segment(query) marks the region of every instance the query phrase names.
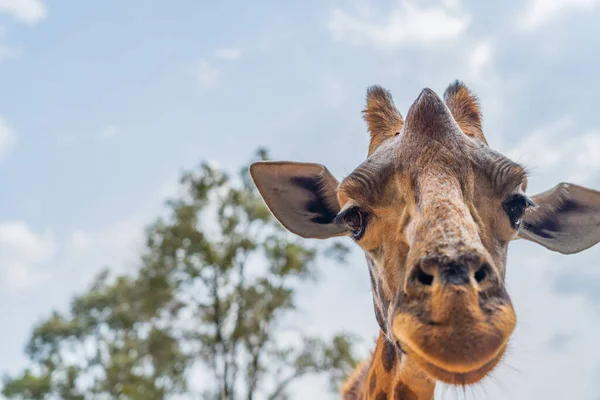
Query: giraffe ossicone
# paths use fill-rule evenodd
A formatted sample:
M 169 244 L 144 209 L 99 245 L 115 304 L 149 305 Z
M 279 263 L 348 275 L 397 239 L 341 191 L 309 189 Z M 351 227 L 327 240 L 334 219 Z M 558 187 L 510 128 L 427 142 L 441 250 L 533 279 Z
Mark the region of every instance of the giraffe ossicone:
M 367 158 L 340 182 L 322 164 L 268 161 L 254 163 L 250 169 L 252 178 L 269 209 L 285 228 L 301 237 L 325 239 L 338 236 L 350 236 L 365 252 L 371 282 L 375 312 L 380 331 L 375 350 L 370 359 L 359 365 L 342 389 L 343 399 L 401 399 L 432 400 L 436 381 L 459 385 L 477 383 L 488 375 L 501 361 L 516 324 L 516 316 L 504 283 L 509 242 L 520 238 L 564 254 L 580 252 L 600 242 L 600 192 L 574 184 L 560 183 L 544 192 L 531 196 L 527 195 L 527 176 L 525 168 L 490 148 L 483 133 L 478 100 L 465 85 L 457 81 L 448 87 L 442 98 L 430 89 L 424 89 L 409 109 L 405 119 L 396 108 L 388 91 L 378 86 L 369 87 L 364 115 L 370 135 Z

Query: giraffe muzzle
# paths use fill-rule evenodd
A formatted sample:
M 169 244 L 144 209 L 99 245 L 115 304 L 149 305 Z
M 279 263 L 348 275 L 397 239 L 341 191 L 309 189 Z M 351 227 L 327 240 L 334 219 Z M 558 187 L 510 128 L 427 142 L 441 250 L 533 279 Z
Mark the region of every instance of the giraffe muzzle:
M 498 363 L 505 351 L 508 340 L 516 326 L 516 317 L 512 304 L 503 284 L 496 276 L 495 269 L 482 258 L 468 256 L 472 263 L 452 261 L 434 264 L 421 263 L 415 267 L 407 279 L 415 281 L 418 289 L 410 285 L 405 285 L 409 293 L 403 291 L 398 297 L 392 321 L 392 332 L 407 353 L 415 359 L 433 378 L 454 384 L 467 384 L 477 382 L 487 375 Z M 485 279 L 476 279 L 482 275 L 485 275 Z

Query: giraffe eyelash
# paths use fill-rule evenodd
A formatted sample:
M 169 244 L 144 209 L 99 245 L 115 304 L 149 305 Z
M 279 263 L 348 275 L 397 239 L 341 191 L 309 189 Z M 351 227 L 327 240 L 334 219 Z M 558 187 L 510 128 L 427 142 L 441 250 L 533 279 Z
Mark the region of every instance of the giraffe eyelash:
M 334 219 L 333 223 L 345 223 L 349 229 L 350 233 L 354 240 L 360 240 L 364 234 L 367 225 L 369 213 L 363 209 L 357 206 L 352 206 L 339 213 Z

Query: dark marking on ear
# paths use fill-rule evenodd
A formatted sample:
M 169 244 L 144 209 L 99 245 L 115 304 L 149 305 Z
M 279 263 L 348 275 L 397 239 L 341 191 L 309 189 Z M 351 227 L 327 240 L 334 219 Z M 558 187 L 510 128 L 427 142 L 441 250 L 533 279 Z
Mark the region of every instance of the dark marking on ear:
M 547 239 L 552 239 L 554 236 L 549 232 L 556 232 L 559 227 L 555 220 L 547 218 L 535 224 L 536 225 L 526 222 L 523 223 L 523 228 L 542 238 Z
M 369 396 L 372 396 L 374 391 L 376 387 L 377 381 L 376 373 L 377 372 L 373 371 L 369 382 Z
M 394 392 L 394 400 L 418 400 L 418 398 L 416 394 L 408 388 L 405 384 L 401 383 L 395 387 Z
M 387 400 L 388 397 L 386 392 L 382 391 L 383 392 L 379 392 L 376 397 L 376 400 Z
M 333 221 L 337 214 L 336 210 L 329 206 L 327 197 L 323 193 L 324 187 L 323 189 L 324 182 L 317 178 L 305 177 L 295 177 L 290 180 L 296 186 L 300 187 L 313 194 L 313 198 L 311 201 L 307 202 L 305 206 L 306 210 L 316 214 L 317 216 L 311 219 L 312 222 L 319 224 L 328 224 Z
M 555 208 L 552 213 L 541 214 L 539 220 L 535 220 L 530 222 L 524 221 L 523 226 L 526 230 L 544 239 L 554 239 L 555 237 L 554 233 L 560 232 L 563 228 L 560 224 L 560 213 L 579 212 L 585 212 L 587 207 L 584 205 L 570 198 L 563 198 Z
M 328 213 L 329 209 L 327 207 L 323 207 L 323 203 L 319 201 L 312 201 L 306 204 L 306 208 L 308 211 L 313 212 L 319 215 L 319 216 L 312 218 L 311 221 L 318 224 L 328 224 L 332 222 L 336 215 L 334 214 Z
M 396 349 L 394 345 L 386 339 L 383 340 L 382 359 L 382 364 L 386 372 L 390 372 L 393 368 L 396 360 Z
M 291 180 L 293 184 L 306 190 L 307 191 L 315 193 L 320 192 L 322 188 L 319 181 L 320 180 L 310 177 L 299 176 L 301 177 L 292 177 Z
M 565 198 L 556 209 L 557 212 L 564 212 L 581 211 L 581 212 L 585 211 L 587 207 L 584 205 L 570 198 Z

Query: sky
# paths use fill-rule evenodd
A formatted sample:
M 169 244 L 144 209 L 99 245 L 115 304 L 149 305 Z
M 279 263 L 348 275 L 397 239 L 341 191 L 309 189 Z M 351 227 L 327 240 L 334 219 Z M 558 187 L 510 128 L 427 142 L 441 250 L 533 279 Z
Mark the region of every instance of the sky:
M 164 210 L 163 201 L 174 192 L 180 172 L 208 159 L 233 171 L 250 159 L 255 148 L 266 145 L 275 159 L 324 163 L 339 179 L 350 173 L 366 156 L 368 137 L 361 115 L 367 86 L 379 84 L 391 90 L 396 104 L 403 114 L 425 86 L 441 94 L 452 80 L 461 79 L 481 98 L 485 132 L 491 147 L 532 168 L 528 194 L 539 193 L 563 181 L 600 189 L 600 81 L 596 77 L 600 60 L 600 0 L 526 0 L 522 1 L 430 0 L 306 0 L 301 2 L 261 1 L 154 1 L 144 0 L 89 2 L 25 0 L 0 0 L 0 281 L 0 318 L 4 323 L 0 336 L 0 371 L 14 372 L 24 365 L 23 348 L 33 326 L 54 309 L 64 309 L 72 295 L 83 291 L 104 265 L 121 272 L 136 266 L 145 226 Z M 506 359 L 490 378 L 464 393 L 440 385 L 435 399 L 599 399 L 600 383 L 600 246 L 569 256 L 553 253 L 533 243 L 517 241 L 509 246 L 507 285 L 519 322 Z M 322 265 L 320 286 L 305 288 L 298 298 L 303 311 L 298 318 L 311 332 L 327 336 L 343 329 L 361 337 L 359 352 L 366 355 L 374 343 L 377 333 L 364 255 L 355 250 L 348 266 Z M 293 385 L 294 398 L 330 399 L 324 378 L 306 378 Z

